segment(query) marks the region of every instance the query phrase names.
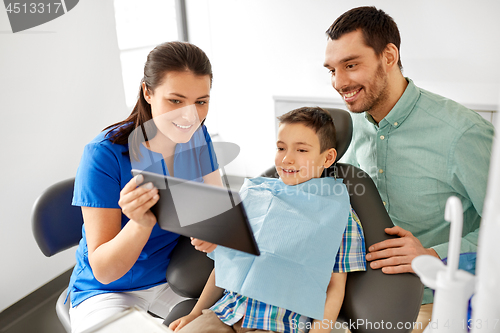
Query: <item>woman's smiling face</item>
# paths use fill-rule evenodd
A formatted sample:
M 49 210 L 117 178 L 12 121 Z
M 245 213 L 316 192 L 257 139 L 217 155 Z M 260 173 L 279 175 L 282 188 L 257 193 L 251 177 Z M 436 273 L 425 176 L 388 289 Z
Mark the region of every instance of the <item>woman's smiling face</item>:
M 196 130 L 208 114 L 208 107 L 210 95 L 210 88 L 211 84 L 209 75 L 196 75 L 189 71 L 181 72 L 166 72 L 162 83 L 152 92 L 147 89 L 143 84 L 144 97 L 151 106 L 153 121 L 161 134 L 175 143 L 184 143 L 189 141 Z

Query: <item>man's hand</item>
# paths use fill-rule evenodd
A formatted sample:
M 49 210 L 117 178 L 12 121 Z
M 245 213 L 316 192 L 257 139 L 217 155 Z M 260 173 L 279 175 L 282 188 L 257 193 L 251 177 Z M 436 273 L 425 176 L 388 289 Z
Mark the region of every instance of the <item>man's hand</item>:
M 217 244 L 215 244 L 204 241 L 191 237 L 191 243 L 195 248 L 197 250 L 202 252 L 209 253 L 213 251 L 217 246 Z
M 366 256 L 366 260 L 370 262 L 371 260 L 370 267 L 373 269 L 377 269 L 381 268 L 383 273 L 390 274 L 395 274 L 409 272 L 414 273 L 410 262 L 416 257 L 420 255 L 431 255 L 440 259 L 435 250 L 424 248 L 419 240 L 410 232 L 400 227 L 396 226 L 391 228 L 386 228 L 385 232 L 390 235 L 396 235 L 400 237 L 383 241 L 370 246 L 369 252 Z

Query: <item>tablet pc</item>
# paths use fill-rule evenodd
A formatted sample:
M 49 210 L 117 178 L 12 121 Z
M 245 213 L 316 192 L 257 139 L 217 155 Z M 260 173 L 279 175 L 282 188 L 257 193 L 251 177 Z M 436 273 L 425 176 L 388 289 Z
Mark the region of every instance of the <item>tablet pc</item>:
M 157 222 L 161 228 L 184 236 L 196 238 L 213 243 L 259 256 L 260 253 L 238 192 L 227 189 L 150 172 L 133 169 L 131 173 L 135 176 L 141 173 L 144 177 L 143 183 L 152 182 L 159 191 L 159 200 L 151 209 L 157 218 Z

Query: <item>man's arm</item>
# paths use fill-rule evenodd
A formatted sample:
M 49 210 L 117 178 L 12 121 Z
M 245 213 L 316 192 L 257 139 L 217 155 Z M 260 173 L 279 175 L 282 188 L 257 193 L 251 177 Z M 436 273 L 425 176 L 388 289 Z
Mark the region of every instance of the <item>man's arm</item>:
M 493 135 L 493 126 L 488 123 L 479 122 L 463 133 L 457 140 L 450 155 L 449 166 L 449 185 L 455 190 L 459 197 L 465 198 L 472 206 L 480 217 L 485 198 Z M 400 238 L 387 240 L 370 246 L 366 257 L 367 261 L 371 261 L 370 266 L 374 269 L 382 269 L 383 273 L 394 274 L 408 272 L 412 272 L 411 261 L 417 256 L 426 254 L 435 256 L 440 259 L 447 257 L 448 253 L 448 242 L 437 244 L 429 248 L 424 248 L 420 242 L 411 232 L 399 227 L 385 229 L 387 234 L 399 236 Z M 464 219 L 464 230 L 470 230 L 461 240 L 461 253 L 468 252 L 476 252 L 479 228 L 471 227 L 472 221 Z M 444 210 L 442 214 L 444 221 Z
M 330 282 L 327 289 L 327 295 L 325 305 L 324 318 L 322 321 L 318 320 L 314 320 L 311 328 L 310 333 L 319 333 L 323 332 L 326 333 L 331 331 L 334 326 L 344 299 L 346 281 L 347 273 L 332 273 Z
M 465 198 L 464 208 L 466 211 L 463 228 L 467 234 L 461 239 L 460 253 L 471 252 L 477 252 L 479 229 L 479 225 L 478 220 L 474 221 L 467 218 L 471 211 L 477 212 L 474 216 L 482 216 L 482 212 L 487 188 L 494 128 L 491 123 L 484 121 L 476 124 L 463 133 L 459 139 L 450 157 L 450 167 L 449 171 L 450 185 L 457 193 L 459 198 Z M 448 256 L 448 242 L 431 247 L 443 258 Z

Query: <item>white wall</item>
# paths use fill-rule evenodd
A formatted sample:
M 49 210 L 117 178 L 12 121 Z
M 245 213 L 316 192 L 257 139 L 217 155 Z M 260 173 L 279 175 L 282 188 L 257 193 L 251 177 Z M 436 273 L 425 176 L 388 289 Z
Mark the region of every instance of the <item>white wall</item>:
M 396 20 L 402 37 L 401 55 L 405 75 L 413 79 L 417 85 L 455 100 L 475 109 L 495 110 L 498 103 L 498 93 L 500 86 L 500 46 L 498 42 L 500 28 L 500 0 L 430 0 L 408 1 L 382 0 L 365 1 L 311 0 L 187 0 L 190 40 L 208 51 L 214 67 L 214 84 L 211 110 L 216 110 L 218 121 L 217 129 L 224 140 L 235 142 L 242 148 L 241 156 L 225 169 L 228 173 L 246 176 L 254 176 L 273 165 L 274 145 L 274 111 L 273 96 L 293 96 L 327 98 L 339 98 L 337 94 L 330 85 L 329 76 L 323 66 L 326 38 L 325 31 L 339 15 L 351 8 L 363 5 L 374 5 L 384 10 Z
M 74 249 L 50 258 L 45 258 L 38 248 L 32 235 L 30 216 L 31 208 L 38 195 L 47 187 L 57 181 L 74 176 L 84 145 L 100 132 L 104 127 L 125 117 L 126 112 L 114 21 L 113 1 L 87 0 L 80 1 L 76 7 L 56 20 L 24 32 L 12 34 L 5 10 L 0 9 L 0 108 L 2 124 L 0 134 L 2 144 L 0 202 L 0 261 L 1 265 L 0 284 L 0 311 L 44 284 L 70 267 L 74 264 Z

